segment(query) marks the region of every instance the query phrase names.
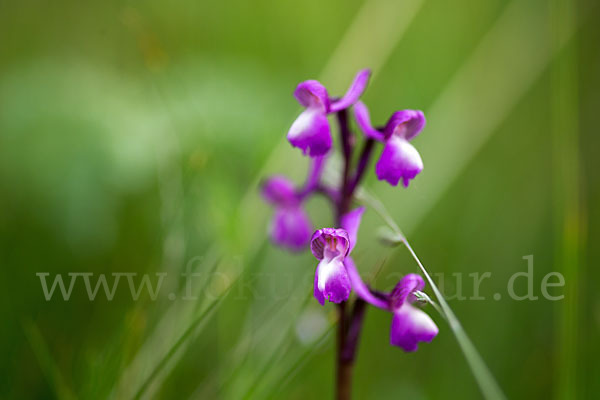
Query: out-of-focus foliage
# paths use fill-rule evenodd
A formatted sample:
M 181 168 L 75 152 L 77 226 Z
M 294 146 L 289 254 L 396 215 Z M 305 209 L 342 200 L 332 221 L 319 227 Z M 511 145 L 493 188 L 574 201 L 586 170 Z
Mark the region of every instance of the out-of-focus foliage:
M 291 94 L 298 81 L 317 77 L 334 92 L 342 90 L 359 67 L 378 67 L 365 96 L 377 124 L 398 108 L 424 109 L 429 124 L 416 142 L 426 167 L 408 190 L 378 182 L 372 172 L 366 184 L 386 204 L 431 272 L 445 274 L 441 284 L 449 297 L 459 289 L 454 273 L 462 273 L 463 294 L 474 297 L 472 273 L 492 273 L 479 290 L 485 300 L 448 301 L 510 399 L 549 398 L 562 386 L 577 387 L 582 398 L 598 393 L 600 304 L 595 266 L 599 195 L 597 115 L 600 99 L 597 9 L 593 1 L 411 1 L 197 2 L 82 2 L 63 0 L 0 3 L 0 247 L 2 328 L 0 398 L 128 398 L 138 393 L 151 398 L 293 398 L 332 397 L 333 341 L 327 330 L 333 319 L 332 306 L 319 307 L 311 296 L 315 261 L 309 254 L 290 254 L 271 246 L 265 238 L 270 211 L 260 200 L 256 185 L 266 174 L 278 172 L 302 181 L 307 161 L 283 139 L 299 108 Z M 480 398 L 480 394 L 449 329 L 439 317 L 440 336 L 412 355 L 388 346 L 389 314 L 369 309 L 355 372 L 355 398 Z M 133 302 L 124 276 L 112 302 L 102 294 L 90 302 L 81 279 L 67 302 L 58 295 L 46 302 L 37 273 L 64 274 L 76 272 L 115 273 L 168 273 L 156 301 L 145 294 Z M 376 232 L 382 221 L 367 211 L 354 256 L 365 276 L 379 269 L 375 283 L 386 290 L 403 274 L 417 271 L 406 251 L 387 249 L 377 242 Z M 577 290 L 558 302 L 509 300 L 506 289 L 510 276 L 527 268 L 524 256 L 534 255 L 534 291 L 539 297 L 542 278 L 550 271 L 564 272 Z M 561 259 L 564 205 L 560 174 L 574 166 L 580 180 L 573 185 L 581 194 L 575 220 L 582 221 L 575 263 Z M 565 159 L 553 135 L 552 100 L 565 91 L 574 95 L 564 107 L 576 110 L 577 125 L 565 137 L 580 153 Z M 193 285 L 209 285 L 198 301 L 181 300 L 186 286 L 180 274 L 188 268 L 204 273 Z M 560 11 L 565 4 L 576 13 L 567 41 L 558 45 L 556 32 L 564 32 Z M 311 200 L 309 208 L 316 226 L 330 225 L 322 199 Z M 576 351 L 564 354 L 571 342 L 563 336 L 565 318 L 576 322 Z M 564 383 L 564 358 L 575 360 L 577 381 Z M 575 65 L 566 86 L 555 73 L 565 59 Z M 165 359 L 178 339 L 193 322 L 191 334 Z M 207 318 L 195 319 L 217 299 L 221 300 Z M 527 284 L 521 279 L 515 291 L 525 293 Z M 205 279 L 213 269 L 221 279 Z

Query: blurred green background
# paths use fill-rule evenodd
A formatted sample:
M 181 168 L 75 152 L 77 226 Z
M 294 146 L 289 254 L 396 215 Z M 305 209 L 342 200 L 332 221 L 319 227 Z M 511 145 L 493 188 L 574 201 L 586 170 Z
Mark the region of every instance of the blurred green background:
M 271 211 L 261 200 L 256 186 L 267 174 L 282 173 L 302 182 L 308 161 L 285 141 L 285 134 L 300 109 L 291 94 L 299 80 L 319 79 L 333 94 L 342 94 L 358 69 L 370 66 L 375 72 L 364 97 L 377 124 L 399 108 L 423 109 L 429 123 L 414 143 L 424 157 L 425 169 L 408 190 L 376 181 L 371 167 L 366 185 L 387 206 L 430 271 L 447 277 L 440 285 L 449 297 L 459 289 L 451 274 L 463 273 L 463 294 L 473 296 L 471 272 L 492 272 L 479 291 L 485 300 L 448 300 L 509 399 L 596 398 L 600 390 L 600 299 L 597 294 L 599 174 L 597 113 L 600 106 L 600 32 L 595 1 L 535 0 L 435 0 L 163 2 L 0 1 L 0 244 L 2 328 L 0 398 L 224 398 L 332 398 L 334 337 L 327 332 L 336 314 L 331 304 L 321 308 L 311 296 L 315 260 L 309 253 L 291 254 L 272 246 L 265 235 Z M 388 345 L 389 313 L 368 310 L 353 383 L 356 399 L 482 398 L 448 325 L 429 308 L 440 329 L 439 337 L 410 355 Z M 80 277 L 68 302 L 57 294 L 46 302 L 37 273 L 66 274 L 76 272 L 111 273 L 168 274 L 155 301 L 144 293 L 134 302 L 123 278 L 112 302 L 101 293 L 90 302 Z M 378 268 L 377 287 L 388 290 L 402 274 L 418 271 L 405 250 L 380 246 L 374 233 L 383 223 L 373 211 L 367 211 L 354 255 L 365 277 Z M 526 255 L 534 255 L 534 291 L 539 297 L 542 277 L 553 270 L 565 275 L 564 300 L 514 301 L 505 294 L 509 276 L 526 269 Z M 316 227 L 332 224 L 322 198 L 308 204 Z M 184 300 L 185 282 L 179 275 L 188 268 L 203 275 L 193 280 L 198 301 Z M 516 293 L 527 291 L 526 281 L 519 280 Z

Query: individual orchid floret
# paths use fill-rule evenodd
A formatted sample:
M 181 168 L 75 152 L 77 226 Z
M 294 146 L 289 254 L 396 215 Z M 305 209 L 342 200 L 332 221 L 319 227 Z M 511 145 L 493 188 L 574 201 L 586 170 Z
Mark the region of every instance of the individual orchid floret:
M 359 71 L 349 89 L 342 98 L 335 100 L 330 98 L 326 88 L 319 82 L 315 80 L 309 80 L 300 83 L 295 90 L 294 95 L 298 101 L 305 109 L 298 117 L 292 125 L 287 135 L 288 139 L 292 146 L 300 148 L 304 154 L 314 157 L 326 154 L 330 150 L 332 143 L 329 123 L 327 119 L 327 114 L 338 112 L 351 106 L 358 101 L 366 87 L 370 74 L 369 69 Z
M 420 133 L 426 122 L 423 112 L 416 110 L 404 110 L 395 112 L 382 130 L 374 128 L 371 124 L 368 108 L 359 100 L 353 108 L 357 123 L 366 136 L 384 143 L 384 149 L 376 165 L 376 174 L 379 180 L 385 180 L 395 187 L 401 179 L 404 186 L 408 187 L 410 181 L 423 170 L 423 163 L 419 153 L 409 142 Z
M 314 286 L 314 295 L 321 305 L 324 305 L 325 300 L 336 303 L 342 302 L 348 299 L 351 289 L 350 279 L 344 265 L 344 261 L 350 249 L 350 243 L 348 234 L 344 229 L 324 228 L 316 231 L 313 235 L 311 241 L 311 251 L 316 258 L 320 260 L 315 273 Z
M 265 200 L 274 206 L 275 212 L 269 228 L 270 237 L 275 244 L 285 247 L 293 251 L 299 251 L 304 249 L 308 244 L 310 240 L 312 229 L 310 221 L 302 206 L 302 202 L 300 198 L 296 193 L 295 189 L 292 183 L 282 176 L 274 176 L 267 180 L 262 187 L 262 193 Z
M 276 206 L 283 205 L 294 205 L 298 203 L 298 199 L 296 195 L 296 191 L 294 185 L 286 177 L 279 175 L 275 175 L 263 182 L 262 189 L 262 194 L 265 200 L 269 203 Z
M 363 282 L 351 257 L 346 257 L 345 265 L 353 287 L 359 297 L 370 304 L 393 313 L 390 335 L 390 344 L 400 347 L 407 352 L 412 352 L 417 350 L 419 342 L 430 342 L 438 333 L 438 328 L 429 315 L 412 304 L 416 299 L 414 293 L 423 289 L 425 284 L 422 278 L 415 274 L 409 274 L 402 278 L 390 294 L 374 292 Z
M 365 211 L 365 207 L 360 207 L 345 214 L 341 217 L 341 229 L 324 228 L 315 232 L 311 241 L 311 249 L 316 258 L 321 261 L 316 269 L 314 294 L 318 301 L 323 305 L 326 298 L 331 302 L 338 303 L 347 299 L 351 290 L 350 279 L 343 263 L 346 258 L 351 252 L 356 244 L 357 234 L 363 212 Z
M 421 276 L 414 274 L 408 274 L 400 280 L 390 295 L 390 308 L 394 315 L 392 321 L 390 333 L 390 343 L 403 349 L 408 352 L 416 351 L 418 347 L 418 342 L 430 342 L 438 333 L 438 328 L 429 315 L 420 309 L 411 304 L 416 300 L 414 293 L 423 289 L 425 284 Z

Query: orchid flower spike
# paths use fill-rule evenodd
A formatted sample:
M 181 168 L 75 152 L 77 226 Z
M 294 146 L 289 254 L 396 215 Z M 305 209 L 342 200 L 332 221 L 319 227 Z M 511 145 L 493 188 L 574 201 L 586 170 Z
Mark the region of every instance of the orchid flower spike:
M 274 243 L 294 251 L 299 251 L 304 249 L 309 243 L 312 230 L 312 226 L 308 217 L 302 206 L 302 199 L 298 196 L 292 183 L 284 177 L 280 176 L 274 176 L 267 180 L 262 187 L 262 194 L 266 201 L 274 206 L 275 212 L 269 228 L 270 237 Z
M 395 187 L 401 179 L 404 186 L 408 187 L 410 181 L 423 170 L 423 163 L 419 153 L 409 142 L 421 132 L 425 125 L 425 118 L 422 111 L 414 110 L 404 110 L 393 113 L 382 131 L 372 127 L 368 109 L 362 102 L 358 101 L 353 108 L 357 123 L 366 136 L 381 142 L 385 144 L 383 151 L 376 165 L 376 174 L 379 180 L 385 180 Z
M 327 119 L 327 114 L 334 113 L 347 108 L 356 103 L 364 91 L 371 73 L 369 69 L 360 70 L 350 87 L 344 96 L 337 100 L 332 100 L 329 96 L 326 88 L 319 82 L 315 80 L 309 80 L 300 83 L 295 90 L 294 95 L 298 101 L 306 109 L 298 117 L 292 125 L 287 135 L 288 139 L 292 146 L 300 148 L 304 154 L 313 157 L 326 154 L 330 150 L 332 143 L 329 123 Z

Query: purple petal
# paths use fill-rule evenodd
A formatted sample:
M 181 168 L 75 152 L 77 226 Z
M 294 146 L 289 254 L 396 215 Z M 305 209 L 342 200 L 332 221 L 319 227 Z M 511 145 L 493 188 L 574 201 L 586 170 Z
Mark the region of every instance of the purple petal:
M 287 136 L 289 142 L 295 147 L 302 149 L 303 153 L 312 157 L 324 155 L 328 152 L 332 145 L 332 141 L 329 124 L 325 112 L 315 107 L 311 107 L 302 112 L 291 126 Z
M 425 285 L 423 278 L 417 274 L 408 274 L 401 279 L 392 291 L 390 295 L 390 303 L 391 307 L 395 310 L 400 308 L 405 302 L 409 297 L 409 303 L 410 301 L 409 295 L 416 291 L 419 291 L 423 289 Z
M 326 88 L 319 82 L 315 80 L 307 80 L 299 84 L 294 92 L 294 95 L 300 104 L 306 108 L 316 108 L 328 114 L 330 107 L 330 99 Z
M 425 125 L 425 118 L 423 112 L 418 110 L 404 110 L 395 112 L 391 117 L 386 125 L 384 132 L 385 137 L 388 138 L 394 135 L 398 136 L 408 141 L 412 140 L 416 136 L 418 135 Z
M 414 179 L 423 169 L 423 162 L 417 150 L 406 140 L 393 134 L 388 140 L 380 157 L 376 165 L 376 174 L 378 179 L 388 181 L 391 185 L 396 186 L 401 178 L 405 187 L 408 187 L 410 180 Z
M 371 73 L 370 69 L 364 69 L 359 71 L 347 92 L 341 99 L 332 103 L 330 112 L 336 112 L 347 108 L 356 103 L 364 91 L 370 77 Z
M 401 308 L 394 312 L 391 326 L 390 337 L 390 344 L 401 347 L 405 352 L 412 352 L 417 350 L 419 342 L 430 342 L 438 333 L 438 328 L 431 318 L 423 311 L 407 303 L 405 303 Z
M 349 240 L 348 233 L 343 229 L 323 228 L 315 231 L 311 239 L 311 250 L 314 256 L 319 260 L 326 259 L 330 259 L 338 257 L 344 257 L 348 254 L 349 246 Z
M 383 133 L 374 128 L 371 123 L 368 109 L 365 104 L 360 101 L 358 101 L 353 107 L 354 114 L 358 125 L 367 137 L 380 141 L 384 141 L 384 137 Z
M 309 244 L 311 235 L 312 227 L 308 217 L 302 208 L 298 207 L 282 207 L 276 209 L 270 228 L 270 235 L 274 243 L 287 248 L 293 251 L 299 251 L 304 249 Z
M 387 299 L 382 299 L 373 295 L 367 286 L 361 278 L 352 258 L 347 256 L 344 263 L 351 282 L 352 287 L 360 298 L 374 306 L 387 310 L 389 310 L 389 305 Z
M 293 183 L 283 176 L 273 176 L 265 181 L 262 185 L 262 194 L 266 201 L 274 205 L 286 205 L 297 204 L 298 201 Z
M 350 243 L 350 247 L 348 253 L 352 251 L 356 243 L 357 239 L 358 228 L 359 228 L 362 215 L 365 211 L 365 207 L 359 207 L 343 215 L 341 219 L 341 227 L 347 231 Z
M 335 303 L 339 303 L 348 299 L 351 291 L 351 284 L 345 267 L 342 261 L 338 258 L 329 261 L 325 259 L 321 260 L 316 269 L 314 285 L 314 296 L 322 306 L 325 300 Z

